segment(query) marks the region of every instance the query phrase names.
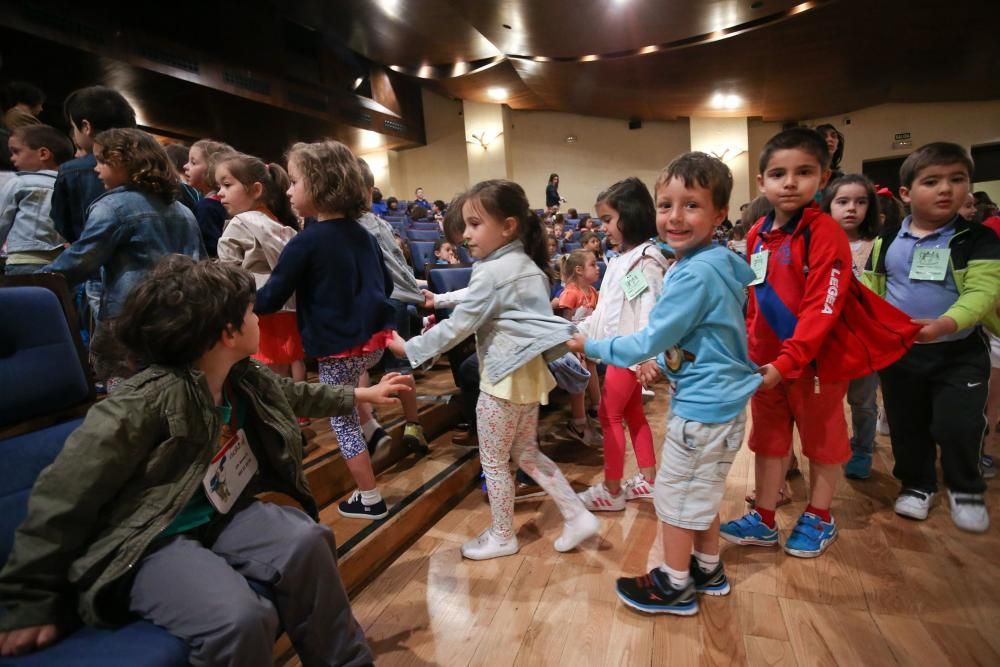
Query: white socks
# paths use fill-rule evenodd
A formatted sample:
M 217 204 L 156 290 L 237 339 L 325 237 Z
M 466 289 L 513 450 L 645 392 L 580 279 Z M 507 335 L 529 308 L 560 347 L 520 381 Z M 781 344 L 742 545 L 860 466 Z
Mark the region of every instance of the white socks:
M 360 490 L 360 495 L 363 506 L 371 506 L 376 504 L 382 500 L 382 496 L 377 488 L 368 491 Z
M 366 441 L 370 440 L 376 429 L 381 428 L 379 422 L 373 417 L 368 421 L 361 425 L 362 432 L 364 437 Z
M 718 554 L 710 555 L 701 553 L 695 550 L 693 554 L 697 562 L 699 568 L 705 573 L 710 573 L 717 567 L 720 561 L 720 555 Z
M 687 585 L 690 575 L 688 570 L 680 571 L 669 568 L 666 564 L 662 564 L 659 569 L 668 575 L 671 586 L 676 589 L 681 589 Z

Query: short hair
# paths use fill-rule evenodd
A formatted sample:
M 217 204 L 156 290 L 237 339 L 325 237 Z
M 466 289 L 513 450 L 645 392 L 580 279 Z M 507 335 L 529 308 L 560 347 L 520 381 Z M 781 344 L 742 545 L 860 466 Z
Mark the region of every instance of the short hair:
M 62 132 L 51 126 L 35 124 L 37 125 L 20 126 L 11 133 L 27 146 L 34 150 L 45 148 L 51 152 L 57 164 L 61 164 L 73 158 L 74 148 L 72 141 Z
M 440 211 L 444 211 L 447 207 L 446 203 L 443 200 L 439 199 L 433 201 L 432 204 Z
M 395 196 L 391 196 L 386 199 L 386 204 L 389 209 L 392 209 L 393 205 L 398 205 L 398 200 Z
M 5 86 L 6 108 L 10 108 L 19 104 L 25 104 L 32 107 L 44 104 L 46 96 L 43 90 L 37 86 L 31 83 L 22 81 L 11 81 Z
M 760 174 L 764 173 L 770 160 L 776 151 L 797 149 L 805 151 L 815 157 L 823 171 L 830 165 L 830 156 L 824 137 L 815 130 L 804 127 L 793 127 L 781 131 L 769 139 L 762 150 L 759 160 L 758 169 Z
M 218 190 L 218 184 L 215 178 L 215 168 L 219 161 L 229 156 L 237 154 L 236 149 L 226 143 L 209 139 L 202 139 L 195 142 L 188 151 L 198 149 L 202 154 L 206 163 L 205 181 L 211 191 Z
M 653 190 L 658 193 L 661 188 L 675 178 L 680 179 L 686 188 L 692 189 L 696 186 L 708 190 L 714 207 L 719 210 L 728 207 L 733 185 L 733 178 L 729 167 L 719 159 L 702 152 L 692 151 L 683 154 L 675 158 L 660 172 Z
M 451 244 L 451 241 L 446 238 L 442 237 L 435 240 L 433 248 L 434 252 L 438 251 L 446 244 Z
M 138 284 L 127 297 L 121 314 L 114 323 L 114 332 L 135 359 L 144 363 L 176 367 L 189 365 L 210 350 L 227 330 L 241 330 L 247 308 L 255 300 L 255 282 L 250 274 L 236 265 L 214 261 L 198 262 L 185 255 L 168 255 L 159 261 L 147 277 Z
M 63 108 L 66 119 L 80 130 L 83 120 L 89 121 L 93 134 L 112 128 L 136 128 L 136 118 L 134 109 L 118 91 L 102 86 L 90 86 L 73 91 L 64 102 Z
M 656 214 L 653 199 L 648 189 L 642 181 L 636 177 L 629 177 L 614 184 L 600 194 L 598 201 L 603 202 L 619 214 L 618 227 L 624 240 L 629 246 L 633 247 L 656 236 Z
M 183 174 L 185 165 L 189 158 L 189 147 L 183 144 L 173 143 L 168 143 L 164 148 L 178 174 Z
M 463 216 L 463 208 L 465 200 L 464 195 L 460 194 L 453 199 L 447 206 L 442 224 L 443 231 L 446 238 L 454 244 L 461 244 L 465 228 L 465 224 Z
M 974 163 L 968 152 L 961 146 L 955 143 L 947 142 L 933 142 L 917 149 L 906 158 L 900 168 L 900 185 L 909 188 L 920 172 L 931 166 L 962 164 L 965 168 L 971 181 L 974 170 Z
M 428 212 L 427 209 L 420 205 L 415 205 L 411 204 L 409 212 L 409 215 L 412 220 L 426 220 Z
M 179 178 L 162 146 L 150 135 L 142 130 L 123 128 L 113 128 L 101 132 L 94 137 L 94 143 L 101 147 L 100 162 L 123 167 L 128 175 L 128 186 L 151 195 L 156 195 L 168 202 L 175 198 L 179 187 Z
M 383 195 L 379 188 L 374 187 L 372 193 L 372 199 L 373 203 L 380 203 L 383 199 Z
M 349 218 L 357 219 L 367 207 L 368 194 L 356 156 L 343 143 L 333 140 L 314 143 L 295 143 L 287 155 L 289 164 L 294 163 L 302 175 L 306 189 L 316 210 L 323 213 L 339 212 Z
M 573 208 L 569 208 L 566 215 L 569 219 L 578 219 L 578 214 L 577 209 Z
M 847 174 L 836 179 L 824 190 L 821 202 L 821 209 L 827 213 L 831 213 L 831 206 L 837 195 L 837 191 L 842 187 L 848 185 L 859 185 L 865 189 L 868 204 L 865 215 L 858 227 L 859 236 L 867 240 L 875 238 L 880 227 L 880 211 L 878 199 L 872 182 L 865 176 L 861 174 Z

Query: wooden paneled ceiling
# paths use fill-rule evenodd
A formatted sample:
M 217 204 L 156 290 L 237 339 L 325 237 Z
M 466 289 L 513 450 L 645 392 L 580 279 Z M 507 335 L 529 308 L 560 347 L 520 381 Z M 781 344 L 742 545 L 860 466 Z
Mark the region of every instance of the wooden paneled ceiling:
M 505 89 L 511 108 L 560 110 L 618 118 L 665 119 L 696 115 L 738 115 L 780 120 L 832 115 L 880 103 L 995 99 L 1000 97 L 1000 42 L 988 31 L 1000 23 L 1000 0 L 963 0 L 947 3 L 936 0 L 396 0 L 343 0 L 322 5 L 322 27 L 368 58 L 425 81 L 427 85 L 453 97 L 488 102 L 490 88 Z M 717 108 L 718 99 L 729 102 L 731 108 Z

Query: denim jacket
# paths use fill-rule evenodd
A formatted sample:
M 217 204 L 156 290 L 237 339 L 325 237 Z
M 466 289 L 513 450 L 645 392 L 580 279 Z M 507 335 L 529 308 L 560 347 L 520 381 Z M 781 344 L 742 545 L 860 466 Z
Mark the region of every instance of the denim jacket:
M 91 203 L 104 193 L 104 188 L 95 171 L 96 159 L 92 153 L 63 163 L 60 167 L 54 186 L 51 215 L 57 232 L 70 243 L 74 242 L 81 236 L 86 218 L 86 212 Z
M 526 253 L 520 241 L 514 241 L 495 251 L 474 266 L 469 285 L 463 299 L 449 317 L 421 336 L 410 339 L 405 345 L 406 355 L 414 367 L 451 348 L 475 332 L 478 357 L 489 382 L 496 384 L 541 353 L 547 363 L 566 353 L 565 343 L 576 331 L 575 326 L 552 312 L 547 278 Z
M 6 240 L 8 253 L 27 252 L 46 252 L 61 249 L 64 243 L 63 238 L 56 232 L 50 215 L 52 194 L 57 172 L 49 169 L 35 172 L 18 172 L 14 178 L 10 179 L 0 192 L 0 247 Z
M 85 228 L 80 238 L 55 261 L 41 270 L 64 274 L 70 284 L 78 284 L 94 274 L 99 267 L 103 267 L 104 284 L 99 319 L 108 320 L 118 316 L 130 291 L 142 280 L 161 258 L 170 254 L 184 254 L 200 260 L 205 257 L 205 249 L 196 220 L 188 208 L 176 201 L 166 203 L 161 198 L 118 186 L 102 194 L 88 208 Z

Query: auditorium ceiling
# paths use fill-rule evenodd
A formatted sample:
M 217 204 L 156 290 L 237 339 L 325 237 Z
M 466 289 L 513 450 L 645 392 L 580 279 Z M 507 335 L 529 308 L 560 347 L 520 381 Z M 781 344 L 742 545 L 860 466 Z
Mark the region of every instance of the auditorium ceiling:
M 484 102 L 501 101 L 517 109 L 545 109 L 621 118 L 664 119 L 696 115 L 738 115 L 780 120 L 825 116 L 881 103 L 996 99 L 1000 94 L 1000 42 L 988 32 L 1000 23 L 1000 1 L 968 0 L 946 3 L 935 0 L 536 0 L 304 0 L 288 10 L 316 28 L 333 33 L 351 49 L 450 96 Z

